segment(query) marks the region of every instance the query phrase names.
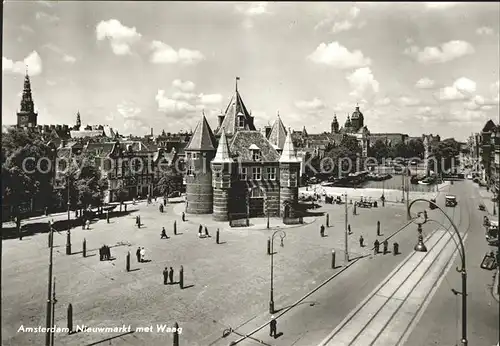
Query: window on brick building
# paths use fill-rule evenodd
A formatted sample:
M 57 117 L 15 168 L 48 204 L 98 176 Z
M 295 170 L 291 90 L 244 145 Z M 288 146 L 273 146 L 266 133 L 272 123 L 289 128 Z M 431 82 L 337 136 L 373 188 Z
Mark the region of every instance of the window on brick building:
M 247 168 L 245 167 L 241 167 L 240 170 L 240 180 L 247 180 Z
M 253 167 L 252 170 L 252 179 L 255 180 L 261 180 L 262 173 L 262 169 L 259 167 Z
M 274 167 L 268 167 L 267 169 L 266 167 L 267 173 L 267 179 L 270 180 L 276 180 L 276 168 Z

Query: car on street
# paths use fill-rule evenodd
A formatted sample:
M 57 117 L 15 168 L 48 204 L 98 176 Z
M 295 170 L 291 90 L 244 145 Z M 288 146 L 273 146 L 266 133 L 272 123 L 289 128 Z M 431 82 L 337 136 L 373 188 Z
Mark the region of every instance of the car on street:
M 498 241 L 499 226 L 499 222 L 494 220 L 491 220 L 488 227 L 487 228 L 486 235 L 486 239 L 489 244 L 492 245 Z
M 454 207 L 458 204 L 457 201 L 456 196 L 452 195 L 446 195 L 445 198 L 445 206 L 448 207 Z

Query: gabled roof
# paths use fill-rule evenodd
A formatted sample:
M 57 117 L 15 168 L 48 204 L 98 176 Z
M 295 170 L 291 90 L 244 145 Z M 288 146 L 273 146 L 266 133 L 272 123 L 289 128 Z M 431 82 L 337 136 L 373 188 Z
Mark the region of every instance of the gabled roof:
M 232 155 L 242 162 L 253 162 L 253 156 L 250 147 L 255 144 L 260 149 L 261 161 L 266 162 L 277 162 L 279 159 L 279 154 L 273 146 L 260 131 L 238 131 L 230 143 L 229 149 Z
M 219 136 L 223 127 L 227 136 L 233 136 L 236 132 L 241 130 L 248 131 L 255 131 L 256 129 L 253 122 L 253 118 L 247 110 L 241 97 L 237 89 L 236 89 L 235 93 L 231 99 L 224 113 L 224 119 L 222 123 L 220 128 L 218 129 L 217 133 Z M 244 127 L 240 128 L 238 126 L 238 116 L 243 116 L 245 120 Z
M 184 150 L 187 151 L 215 151 L 217 146 L 215 137 L 203 113 L 200 121 L 197 125 L 195 130 L 188 145 Z
M 496 126 L 494 122 L 490 119 L 485 125 L 482 130 L 482 132 L 489 132 L 493 130 Z
M 279 160 L 279 162 L 288 163 L 296 162 L 298 161 L 293 144 L 292 139 L 290 134 L 288 134 L 286 138 L 281 156 Z
M 280 149 L 282 149 L 287 135 L 287 132 L 284 125 L 283 124 L 279 115 L 279 113 L 274 123 L 268 138 L 270 142 L 276 146 Z
M 212 162 L 217 163 L 231 162 L 234 160 L 232 160 L 230 155 L 228 143 L 224 132 L 223 130 L 219 141 L 219 142 L 216 154 Z

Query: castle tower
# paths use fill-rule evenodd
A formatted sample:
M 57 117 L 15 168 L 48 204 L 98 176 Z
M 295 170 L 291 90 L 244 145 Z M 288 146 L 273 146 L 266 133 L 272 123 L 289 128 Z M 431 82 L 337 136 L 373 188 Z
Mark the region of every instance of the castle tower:
M 344 128 L 348 133 L 351 129 L 351 122 L 349 114 L 348 113 L 346 121 L 344 125 Z
M 256 129 L 254 125 L 254 117 L 251 116 L 251 112 L 247 110 L 245 105 L 238 90 L 238 82 L 240 78 L 236 76 L 236 81 L 235 94 L 231 99 L 223 115 L 219 115 L 219 122 L 220 124 L 216 135 L 220 137 L 222 128 L 224 128 L 226 132 L 226 136 L 230 138 L 239 131 L 255 131 Z
M 334 116 L 333 120 L 331 124 L 331 132 L 332 134 L 336 134 L 339 133 L 339 124 L 335 113 Z
M 287 134 L 287 132 L 284 125 L 278 113 L 277 117 L 273 125 L 269 136 L 268 139 L 274 146 L 277 150 L 282 150 Z
M 216 141 L 213 133 L 203 113 L 201 120 L 196 127 L 194 132 L 188 145 L 185 149 L 186 157 L 186 165 L 187 169 L 186 176 L 186 212 L 194 214 L 208 214 L 212 213 L 213 209 L 212 173 L 210 163 L 214 157 L 216 149 Z
M 295 217 L 298 201 L 298 191 L 300 168 L 300 162 L 296 156 L 291 136 L 291 131 L 289 130 L 286 138 L 281 156 L 279 160 L 280 172 L 280 217 Z
M 27 70 L 26 73 L 24 83 L 24 87 L 20 106 L 20 110 L 17 114 L 17 126 L 22 127 L 37 127 L 37 118 L 38 114 L 34 110 L 34 103 L 32 97 L 31 87 L 30 83 L 30 79 Z
M 229 152 L 229 148 L 224 129 L 222 129 L 221 135 L 215 157 L 212 161 L 211 165 L 212 171 L 213 201 L 213 219 L 219 221 L 229 221 L 229 199 L 231 186 L 233 178 L 233 171 L 235 166 Z

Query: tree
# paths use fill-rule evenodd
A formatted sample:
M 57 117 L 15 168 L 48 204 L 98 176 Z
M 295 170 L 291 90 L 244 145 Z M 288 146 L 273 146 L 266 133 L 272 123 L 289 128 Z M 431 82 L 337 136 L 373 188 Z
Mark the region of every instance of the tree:
M 335 174 L 339 174 L 339 169 L 340 167 L 343 173 L 347 173 L 352 171 L 356 169 L 357 159 L 361 151 L 358 141 L 355 137 L 349 136 L 344 136 L 341 141 L 338 147 L 332 149 L 325 154 L 325 159 L 322 160 L 321 168 L 323 172 L 324 171 L 332 172 Z
M 453 138 L 449 138 L 439 142 L 434 142 L 431 146 L 431 156 L 433 160 L 431 160 L 431 165 L 433 170 L 438 173 L 441 173 L 449 170 L 455 168 L 456 163 L 454 159 L 459 154 L 460 150 L 460 143 Z
M 183 178 L 182 174 L 175 172 L 175 170 L 170 168 L 163 172 L 157 184 L 156 188 L 157 192 L 161 195 L 167 195 L 171 192 L 178 188 L 182 183 Z
M 409 157 L 418 157 L 422 159 L 424 158 L 425 147 L 424 146 L 423 140 L 419 138 L 417 139 L 413 139 L 409 141 L 407 145 L 408 153 Z
M 390 151 L 384 140 L 378 139 L 377 139 L 373 145 L 369 149 L 369 156 L 374 158 L 380 163 L 383 159 L 388 157 L 390 153 Z

